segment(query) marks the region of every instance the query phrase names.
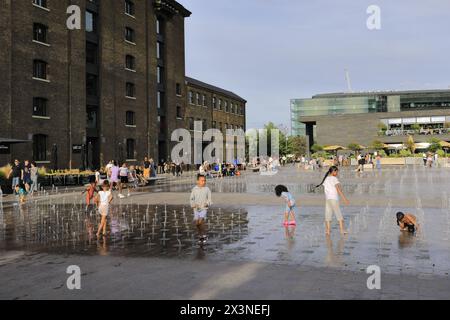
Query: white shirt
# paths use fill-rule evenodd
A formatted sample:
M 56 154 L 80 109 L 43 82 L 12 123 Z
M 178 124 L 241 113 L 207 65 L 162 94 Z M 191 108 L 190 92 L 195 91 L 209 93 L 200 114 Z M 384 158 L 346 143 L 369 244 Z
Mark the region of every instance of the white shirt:
M 100 201 L 100 205 L 103 206 L 108 206 L 109 204 L 109 198 L 111 194 L 111 191 L 100 191 L 99 193 Z
M 327 200 L 339 200 L 339 196 L 336 187 L 336 185 L 340 183 L 338 179 L 336 177 L 332 176 L 328 176 L 325 181 L 323 185 L 325 189 L 325 195 Z

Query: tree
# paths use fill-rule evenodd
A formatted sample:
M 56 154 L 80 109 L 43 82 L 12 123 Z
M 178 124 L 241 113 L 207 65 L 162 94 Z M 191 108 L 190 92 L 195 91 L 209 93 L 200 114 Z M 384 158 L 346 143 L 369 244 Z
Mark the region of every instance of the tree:
M 413 138 L 413 136 L 409 135 L 405 144 L 406 148 L 412 153 L 410 154 L 414 154 L 416 149 L 415 142 Z
M 434 153 L 435 152 L 442 149 L 442 146 L 440 144 L 440 140 L 437 138 L 432 138 L 428 141 L 430 144 L 429 151 Z
M 302 155 L 305 155 L 307 150 L 306 151 L 307 145 L 306 139 L 305 137 L 297 136 L 289 136 L 288 139 L 288 146 L 286 154 L 292 154 L 298 157 Z
M 371 147 L 376 150 L 380 150 L 384 149 L 384 143 L 378 140 L 376 140 L 372 142 L 372 146 Z
M 266 133 L 267 143 L 267 155 L 272 155 L 272 146 L 271 139 L 272 130 L 279 130 L 279 152 L 280 156 L 285 155 L 291 153 L 290 150 L 293 147 L 290 147 L 289 137 L 287 136 L 287 132 L 283 132 L 285 131 L 279 129 L 273 122 L 270 122 L 264 126 L 264 129 Z M 246 141 L 246 146 L 247 144 L 246 153 L 246 157 L 249 157 L 248 152 L 249 140 L 247 136 Z M 256 142 L 259 149 L 259 144 L 260 138 L 258 132 Z
M 361 146 L 359 144 L 355 143 L 351 143 L 346 147 L 350 150 L 356 153 L 362 150 Z
M 317 153 L 324 150 L 324 147 L 320 145 L 316 144 L 315 144 L 311 147 L 311 151 L 314 153 Z

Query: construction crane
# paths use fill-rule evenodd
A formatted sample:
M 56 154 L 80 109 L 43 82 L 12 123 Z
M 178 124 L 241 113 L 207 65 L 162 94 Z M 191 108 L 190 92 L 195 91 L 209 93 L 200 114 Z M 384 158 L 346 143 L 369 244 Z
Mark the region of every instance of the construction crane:
M 348 70 L 346 68 L 345 70 L 346 78 L 348 90 L 349 93 L 353 93 L 353 91 L 351 83 L 350 74 Z

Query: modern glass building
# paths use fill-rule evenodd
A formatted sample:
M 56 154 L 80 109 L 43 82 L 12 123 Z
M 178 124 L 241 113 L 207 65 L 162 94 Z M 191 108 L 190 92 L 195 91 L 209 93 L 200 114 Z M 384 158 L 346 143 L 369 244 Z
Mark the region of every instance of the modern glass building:
M 444 128 L 448 122 L 446 116 L 450 116 L 450 90 L 425 90 L 421 91 L 393 91 L 373 92 L 320 94 L 308 99 L 291 99 L 291 119 L 292 135 L 309 136 L 311 143 L 327 141 L 334 145 L 331 137 L 324 137 L 325 133 L 332 135 L 330 128 L 321 127 L 319 123 L 336 128 L 336 133 L 348 131 L 350 138 L 355 139 L 345 127 L 340 127 L 339 123 L 358 128 L 363 144 L 379 135 L 380 122 L 386 125 L 386 131 L 391 130 L 391 123 L 397 130 L 411 129 L 412 119 L 415 118 L 415 124 L 425 125 L 425 118 L 430 118 L 428 125 L 439 119 L 440 127 Z M 404 127 L 402 119 L 406 118 Z M 414 126 L 417 130 L 421 128 Z M 364 122 L 365 126 L 361 127 Z

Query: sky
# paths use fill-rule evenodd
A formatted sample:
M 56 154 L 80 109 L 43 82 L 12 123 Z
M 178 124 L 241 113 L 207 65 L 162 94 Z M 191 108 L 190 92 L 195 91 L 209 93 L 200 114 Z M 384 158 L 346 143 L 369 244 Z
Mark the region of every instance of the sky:
M 247 100 L 247 128 L 260 128 L 270 121 L 290 127 L 290 99 L 309 98 L 315 94 L 348 91 L 345 70 L 349 71 L 353 91 L 403 90 L 426 89 L 450 89 L 450 0 L 444 0 L 277 0 L 178 0 L 182 5 L 192 12 L 192 16 L 186 19 L 186 72 L 189 76 L 234 92 Z M 371 4 L 380 7 L 381 30 L 369 30 L 366 23 L 370 15 L 366 11 Z

